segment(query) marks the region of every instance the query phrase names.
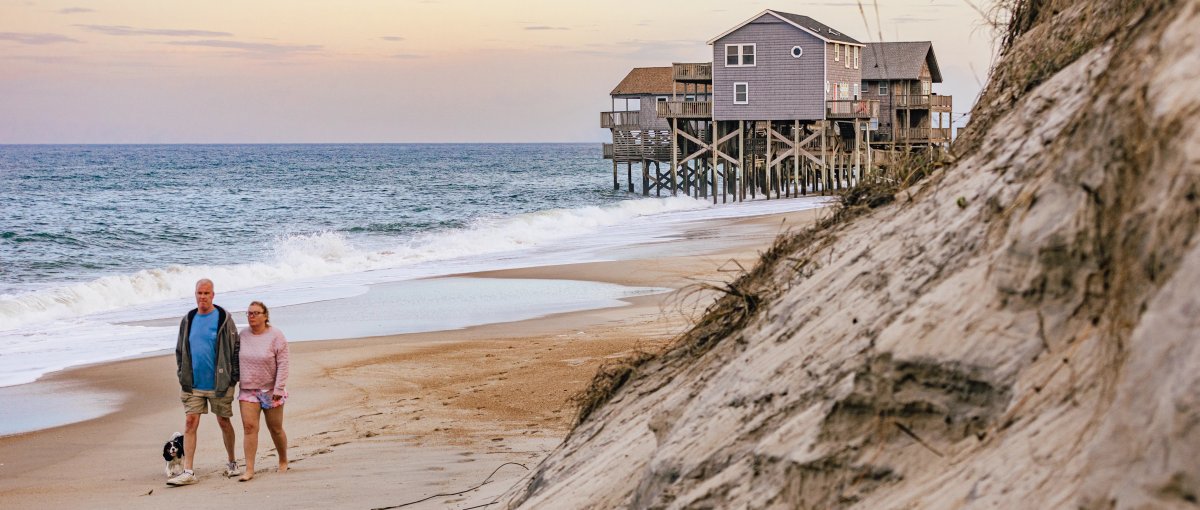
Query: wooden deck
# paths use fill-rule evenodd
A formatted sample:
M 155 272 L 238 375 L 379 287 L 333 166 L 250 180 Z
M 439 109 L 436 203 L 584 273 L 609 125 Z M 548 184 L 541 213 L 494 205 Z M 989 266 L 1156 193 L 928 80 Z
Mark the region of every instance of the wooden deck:
M 901 95 L 897 96 L 893 96 L 893 103 L 897 109 L 928 109 L 937 112 L 948 112 L 952 111 L 952 96 L 936 95 Z
M 684 119 L 712 119 L 712 103 L 707 101 L 658 101 L 656 105 L 658 117 L 669 119 L 673 118 Z
M 827 108 L 826 117 L 832 119 L 878 118 L 879 114 L 880 104 L 878 100 L 833 100 L 827 102 Z
M 600 116 L 602 129 L 618 129 L 629 130 L 640 129 L 640 111 L 621 111 L 619 112 L 601 112 Z
M 903 143 L 942 143 L 949 142 L 951 138 L 950 128 L 899 128 L 895 130 L 895 141 Z
M 687 83 L 711 83 L 713 74 L 712 71 L 712 63 L 673 63 L 673 77 L 676 82 Z

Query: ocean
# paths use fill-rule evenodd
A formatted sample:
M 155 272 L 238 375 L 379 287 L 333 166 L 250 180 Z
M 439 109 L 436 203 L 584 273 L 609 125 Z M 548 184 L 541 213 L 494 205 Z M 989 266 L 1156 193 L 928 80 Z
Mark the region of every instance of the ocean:
M 292 341 L 437 330 L 524 319 L 557 312 L 622 305 L 621 298 L 667 290 L 584 282 L 427 278 L 473 271 L 613 259 L 617 247 L 657 242 L 674 234 L 672 224 L 709 218 L 764 214 L 819 206 L 820 200 L 787 200 L 719 206 L 685 197 L 647 198 L 611 190 L 611 163 L 600 158 L 599 144 L 352 144 L 348 145 L 166 145 L 0 146 L 0 387 L 28 383 L 49 372 L 73 366 L 173 350 L 179 317 L 193 306 L 194 281 L 205 276 L 216 281 L 217 304 L 239 313 L 254 299 L 266 301 Z

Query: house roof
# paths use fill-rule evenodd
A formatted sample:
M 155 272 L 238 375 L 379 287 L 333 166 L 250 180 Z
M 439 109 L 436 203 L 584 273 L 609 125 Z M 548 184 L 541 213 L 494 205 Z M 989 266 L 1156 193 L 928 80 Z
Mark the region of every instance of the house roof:
M 639 67 L 631 70 L 625 77 L 612 91 L 610 95 L 671 94 L 673 90 L 674 81 L 671 67 Z
M 835 42 L 862 46 L 863 43 L 811 18 L 806 16 L 767 9 L 759 13 L 708 41 L 708 44 L 713 44 L 721 38 L 741 28 L 766 14 L 770 14 L 783 21 L 809 33 L 827 42 Z
M 862 52 L 862 80 L 914 80 L 919 79 L 922 64 L 927 62 L 933 83 L 942 83 L 942 76 L 930 41 L 926 41 L 906 42 L 868 43 Z

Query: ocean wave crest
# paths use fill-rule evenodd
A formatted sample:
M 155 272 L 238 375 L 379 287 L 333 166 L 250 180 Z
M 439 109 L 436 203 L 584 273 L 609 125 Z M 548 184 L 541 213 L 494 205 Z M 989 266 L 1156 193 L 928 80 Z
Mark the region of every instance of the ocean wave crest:
M 710 203 L 685 197 L 630 200 L 610 205 L 548 210 L 508 217 L 477 220 L 466 227 L 418 234 L 390 249 L 370 250 L 356 248 L 343 234 L 333 231 L 288 235 L 275 238 L 261 260 L 235 265 L 176 265 L 117 275 L 15 295 L 0 295 L 0 330 L 8 330 L 31 324 L 83 316 L 191 296 L 197 279 L 210 278 L 215 282 L 218 293 L 301 279 L 398 267 L 420 263 L 531 248 L 594 231 L 602 227 L 618 224 L 643 216 L 707 208 Z

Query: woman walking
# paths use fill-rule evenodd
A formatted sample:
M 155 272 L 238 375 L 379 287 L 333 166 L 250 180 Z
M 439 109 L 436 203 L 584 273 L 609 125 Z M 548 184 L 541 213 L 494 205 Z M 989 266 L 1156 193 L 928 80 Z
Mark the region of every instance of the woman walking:
M 283 428 L 284 408 L 287 398 L 286 384 L 289 370 L 289 357 L 287 341 L 282 331 L 270 325 L 269 309 L 261 302 L 255 301 L 249 305 L 247 312 L 248 327 L 240 331 L 240 390 L 238 396 L 240 411 L 244 432 L 244 452 L 247 468 L 238 481 L 250 481 L 254 476 L 259 432 L 260 416 L 265 416 L 267 427 L 275 446 L 279 462 L 279 473 L 288 470 L 287 437 Z

